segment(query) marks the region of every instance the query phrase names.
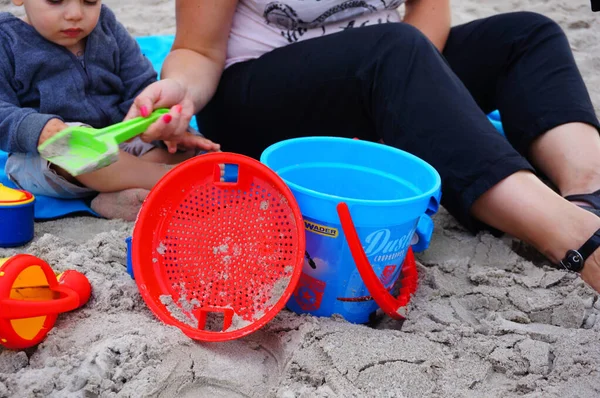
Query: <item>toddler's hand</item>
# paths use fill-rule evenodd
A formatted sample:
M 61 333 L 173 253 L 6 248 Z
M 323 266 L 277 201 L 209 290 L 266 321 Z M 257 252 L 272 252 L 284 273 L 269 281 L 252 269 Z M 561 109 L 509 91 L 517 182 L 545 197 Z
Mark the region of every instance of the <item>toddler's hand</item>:
M 38 146 L 45 142 L 45 141 L 59 132 L 69 127 L 68 125 L 61 120 L 56 118 L 53 118 L 48 121 L 44 127 L 42 131 L 38 140 Z
M 198 135 L 192 133 L 188 131 L 181 137 L 176 141 L 164 141 L 167 146 L 168 151 L 171 153 L 175 153 L 179 149 L 187 150 L 190 149 L 202 149 L 211 152 L 215 152 L 220 151 L 220 144 L 215 143 L 208 139 Z

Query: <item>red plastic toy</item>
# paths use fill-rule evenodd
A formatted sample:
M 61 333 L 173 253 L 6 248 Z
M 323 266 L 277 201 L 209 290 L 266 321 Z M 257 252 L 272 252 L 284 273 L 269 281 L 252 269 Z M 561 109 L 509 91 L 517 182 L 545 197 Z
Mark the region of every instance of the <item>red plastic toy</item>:
M 87 278 L 78 271 L 69 270 L 57 276 L 49 265 L 44 261 L 34 256 L 25 254 L 19 254 L 9 258 L 0 259 L 0 344 L 10 349 L 22 349 L 31 347 L 40 343 L 52 328 L 58 315 L 63 312 L 71 311 L 83 305 L 89 300 L 91 293 L 91 286 Z

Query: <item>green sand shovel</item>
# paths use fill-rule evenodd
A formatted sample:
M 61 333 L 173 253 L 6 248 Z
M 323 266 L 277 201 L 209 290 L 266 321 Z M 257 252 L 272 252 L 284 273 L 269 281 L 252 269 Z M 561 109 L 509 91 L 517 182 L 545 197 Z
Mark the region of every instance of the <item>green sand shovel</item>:
M 97 129 L 89 127 L 70 127 L 51 137 L 38 147 L 38 151 L 43 158 L 67 171 L 71 175 L 76 176 L 97 170 L 110 165 L 118 160 L 119 150 L 118 145 L 146 131 L 148 127 L 160 117 L 170 111 L 163 108 L 155 110 L 149 117 L 139 117 L 112 125 L 102 129 Z

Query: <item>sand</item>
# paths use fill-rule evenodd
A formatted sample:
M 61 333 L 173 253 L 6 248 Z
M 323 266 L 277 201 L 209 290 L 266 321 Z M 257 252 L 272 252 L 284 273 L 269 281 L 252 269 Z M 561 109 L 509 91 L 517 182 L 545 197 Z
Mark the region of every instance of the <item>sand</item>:
M 131 232 L 133 223 L 78 217 L 36 224 L 36 239 L 24 248 L 0 251 L 0 257 L 24 251 L 44 258 L 57 270 L 76 269 L 86 274 L 93 285 L 93 297 L 83 309 L 60 316 L 53 330 L 39 347 L 21 352 L 0 349 L 0 397 L 422 397 L 512 397 L 599 397 L 600 343 L 600 304 L 595 293 L 576 277 L 551 267 L 532 249 L 509 238 L 496 239 L 488 234 L 470 236 L 443 210 L 435 217 L 436 233 L 430 250 L 419 255 L 420 287 L 410 306 L 409 319 L 402 324 L 384 317 L 373 326 L 353 325 L 340 319 L 299 316 L 285 310 L 263 329 L 241 340 L 217 344 L 197 343 L 184 336 L 178 329 L 161 324 L 147 308 L 125 269 L 125 239 Z M 541 12 L 557 20 L 567 33 L 597 110 L 600 110 L 600 14 L 591 13 L 588 1 L 486 0 L 454 0 L 454 23 L 464 22 L 496 12 L 526 10 Z M 107 1 L 132 34 L 174 33 L 173 1 L 143 0 Z M 0 10 L 21 11 L 1 0 Z

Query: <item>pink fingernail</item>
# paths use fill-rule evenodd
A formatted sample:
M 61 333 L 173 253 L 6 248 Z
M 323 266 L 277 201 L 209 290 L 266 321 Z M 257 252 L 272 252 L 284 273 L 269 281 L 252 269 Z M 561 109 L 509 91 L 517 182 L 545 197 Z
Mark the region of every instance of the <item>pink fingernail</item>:
M 173 117 L 169 114 L 165 114 L 162 118 L 162 119 L 165 124 L 169 124 L 171 122 L 172 118 Z
M 148 110 L 146 106 L 142 106 L 140 109 L 141 114 L 143 117 L 147 117 L 149 114 Z
M 181 113 L 182 111 L 182 106 L 179 104 L 178 104 L 173 107 L 175 108 L 173 108 L 176 113 Z

